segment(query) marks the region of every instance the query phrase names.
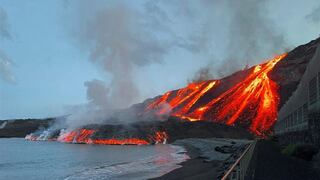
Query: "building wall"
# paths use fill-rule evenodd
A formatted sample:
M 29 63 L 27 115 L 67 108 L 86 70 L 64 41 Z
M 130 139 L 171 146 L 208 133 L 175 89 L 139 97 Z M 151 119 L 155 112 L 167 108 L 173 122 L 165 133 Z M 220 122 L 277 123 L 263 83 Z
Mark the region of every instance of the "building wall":
M 297 141 L 304 140 L 309 141 L 310 138 L 314 140 L 320 133 L 320 129 L 319 125 L 320 119 L 319 113 L 320 115 L 320 46 L 318 45 L 317 51 L 311 60 L 307 68 L 305 73 L 302 78 L 298 87 L 286 104 L 281 108 L 278 115 L 278 119 L 277 123 L 275 127 L 275 134 L 278 136 L 287 136 L 285 139 L 292 141 L 296 140 Z M 290 134 L 291 138 L 288 137 Z M 319 137 L 320 140 L 320 134 Z

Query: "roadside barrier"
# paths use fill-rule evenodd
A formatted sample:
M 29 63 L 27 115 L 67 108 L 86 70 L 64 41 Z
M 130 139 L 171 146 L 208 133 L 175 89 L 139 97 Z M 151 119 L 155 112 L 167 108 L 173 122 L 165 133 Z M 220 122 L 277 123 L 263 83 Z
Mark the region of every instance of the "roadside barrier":
M 253 155 L 257 140 L 254 140 L 245 150 L 237 160 L 231 166 L 227 171 L 221 180 L 244 180 L 246 173 L 250 163 L 251 159 Z

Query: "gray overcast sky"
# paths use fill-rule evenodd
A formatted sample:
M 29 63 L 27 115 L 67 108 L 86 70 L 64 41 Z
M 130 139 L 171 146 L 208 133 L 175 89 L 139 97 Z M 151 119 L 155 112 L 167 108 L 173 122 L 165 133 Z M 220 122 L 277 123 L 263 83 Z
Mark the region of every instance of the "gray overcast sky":
M 16 0 L 0 0 L 0 119 L 56 116 L 67 113 L 67 107 L 89 103 L 108 108 L 109 106 L 122 107 L 165 92 L 165 91 L 185 86 L 198 70 L 204 67 L 210 67 L 213 75 L 217 78 L 243 68 L 247 63 L 253 65 L 284 51 L 309 41 L 318 37 L 320 33 L 320 2 L 316 0 L 284 0 L 262 1 L 246 0 L 240 1 L 204 0 L 194 1 L 190 0 L 180 1 L 176 0 L 150 1 L 85 1 L 59 0 L 55 1 L 43 0 L 20 1 Z

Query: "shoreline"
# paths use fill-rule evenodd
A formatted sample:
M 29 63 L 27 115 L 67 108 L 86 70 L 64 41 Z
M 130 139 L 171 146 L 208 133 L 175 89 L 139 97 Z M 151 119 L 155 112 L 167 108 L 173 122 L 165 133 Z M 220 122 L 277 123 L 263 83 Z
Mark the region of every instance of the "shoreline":
M 228 167 L 228 163 L 232 163 L 232 158 L 231 161 L 228 159 L 232 154 L 237 153 L 237 151 L 230 153 L 222 153 L 215 150 L 216 147 L 227 146 L 234 146 L 239 149 L 250 141 L 244 140 L 227 139 L 219 138 L 214 138 L 202 139 L 192 138 L 190 139 L 185 139 L 176 141 L 171 145 L 176 145 L 184 147 L 186 151 L 186 154 L 191 158 L 179 164 L 181 167 L 159 177 L 151 178 L 151 180 L 178 180 L 182 179 L 191 180 L 195 180 L 199 179 L 204 180 L 210 180 L 215 179 L 223 173 L 225 169 L 221 168 L 227 163 L 227 169 Z
M 189 146 L 190 147 L 184 146 L 182 146 L 186 149 L 186 154 L 191 158 L 179 164 L 181 167 L 174 170 L 162 176 L 150 179 L 151 180 L 168 180 L 193 179 L 200 179 L 204 180 L 209 179 L 215 179 L 213 178 L 217 176 L 217 170 L 220 166 L 222 162 L 220 161 L 215 161 L 207 162 L 203 160 L 205 159 L 200 157 L 199 158 L 200 154 L 199 150 L 198 150 L 193 147 Z
M 165 174 L 158 174 L 162 176 L 152 176 L 155 178 L 149 178 L 155 180 L 176 180 L 185 179 L 189 180 L 198 179 L 204 180 L 209 179 L 216 179 L 222 175 L 230 166 L 236 159 L 230 158 L 242 151 L 245 146 L 251 141 L 249 140 L 230 139 L 220 138 L 190 138 L 188 139 L 177 140 L 173 143 L 167 144 L 169 145 L 178 146 L 184 149 L 183 151 L 177 152 L 177 154 L 184 154 L 191 158 L 179 163 L 177 161 L 177 168 Z M 17 139 L 23 139 L 22 137 Z

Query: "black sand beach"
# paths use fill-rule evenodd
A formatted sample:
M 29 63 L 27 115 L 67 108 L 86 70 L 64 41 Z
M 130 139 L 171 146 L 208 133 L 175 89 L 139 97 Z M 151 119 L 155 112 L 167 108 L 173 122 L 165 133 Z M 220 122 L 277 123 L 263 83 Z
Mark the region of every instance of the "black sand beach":
M 222 153 L 215 151 L 215 147 L 220 146 L 218 147 L 225 146 L 230 146 L 239 147 L 239 149 L 249 142 L 246 140 L 235 140 L 227 139 L 212 138 L 208 139 L 189 139 L 179 140 L 173 143 L 173 144 L 177 145 L 181 145 L 185 147 L 188 155 L 190 159 L 180 164 L 182 167 L 175 170 L 158 178 L 154 178 L 153 180 L 182 180 L 180 179 L 189 180 L 199 180 L 197 179 L 206 180 L 211 180 L 216 179 L 221 173 L 221 168 L 223 165 L 231 155 L 233 153 Z

